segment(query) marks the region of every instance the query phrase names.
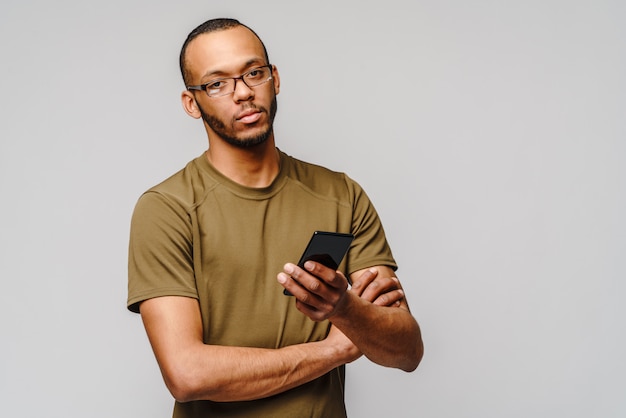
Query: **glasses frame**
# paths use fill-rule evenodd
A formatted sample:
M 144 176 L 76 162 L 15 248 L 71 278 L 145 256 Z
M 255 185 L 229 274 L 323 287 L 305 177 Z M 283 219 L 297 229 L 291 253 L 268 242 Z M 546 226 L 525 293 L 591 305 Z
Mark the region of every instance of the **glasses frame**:
M 187 90 L 191 90 L 204 91 L 209 98 L 223 97 L 234 93 L 236 90 L 237 81 L 240 80 L 249 88 L 252 89 L 273 80 L 273 64 L 268 64 L 256 67 L 249 70 L 237 77 L 223 77 L 214 79 L 204 84 L 196 85 L 186 86 Z M 233 90 L 227 93 L 216 95 L 210 95 L 206 87 L 217 82 L 230 79 L 234 80 Z M 260 83 L 253 86 L 248 85 L 244 78 L 245 76 L 254 71 L 258 70 L 263 68 L 268 68 L 270 72 L 269 78 L 268 78 Z

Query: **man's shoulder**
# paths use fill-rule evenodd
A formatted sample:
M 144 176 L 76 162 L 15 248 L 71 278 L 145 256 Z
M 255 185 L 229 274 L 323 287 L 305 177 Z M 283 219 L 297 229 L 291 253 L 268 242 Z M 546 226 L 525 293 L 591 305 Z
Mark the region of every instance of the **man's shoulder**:
M 148 195 L 157 195 L 186 207 L 191 207 L 196 204 L 199 195 L 203 195 L 209 185 L 206 176 L 202 176 L 200 166 L 203 156 L 199 156 L 188 162 L 184 167 L 161 182 L 153 186 L 143 193 L 143 196 Z
M 330 181 L 336 181 L 345 182 L 348 177 L 344 172 L 334 170 L 316 163 L 305 161 L 285 154 L 285 155 L 289 162 L 289 176 L 300 181 L 306 182 L 317 181 L 325 182 Z
M 361 186 L 347 174 L 341 171 L 336 171 L 327 167 L 317 164 L 308 162 L 289 156 L 289 167 L 286 175 L 293 184 L 297 184 L 300 188 L 308 193 L 324 199 L 329 199 L 340 203 L 344 205 L 352 205 L 363 193 Z

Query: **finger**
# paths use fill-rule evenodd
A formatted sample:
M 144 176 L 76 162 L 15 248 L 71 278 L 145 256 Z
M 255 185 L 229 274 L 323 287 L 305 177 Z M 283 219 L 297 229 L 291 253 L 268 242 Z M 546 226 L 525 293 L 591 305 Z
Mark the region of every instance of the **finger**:
M 352 286 L 352 290 L 359 296 L 361 296 L 363 292 L 372 281 L 376 278 L 378 274 L 378 270 L 374 269 L 368 269 L 363 272 L 354 282 Z
M 279 273 L 277 276 L 277 281 L 295 298 L 298 309 L 313 319 L 317 315 L 324 303 L 315 295 L 302 286 L 288 274 L 284 273 Z
M 284 267 L 284 273 L 288 275 L 292 282 L 306 292 L 311 292 L 315 294 L 321 295 L 326 292 L 327 285 L 323 278 L 317 276 L 291 263 L 287 263 Z M 328 272 L 319 271 L 314 274 L 328 274 Z M 291 283 L 288 279 L 286 283 Z M 288 288 L 288 290 L 292 290 Z
M 314 321 L 318 322 L 329 318 L 331 314 L 335 309 L 335 305 L 331 303 L 301 286 L 294 280 L 291 281 L 296 285 L 290 288 L 290 292 L 295 299 L 296 308 L 304 314 Z
M 310 285 L 304 285 L 315 293 L 322 294 L 324 290 L 322 285 L 322 283 L 335 289 L 344 290 L 348 288 L 348 282 L 343 273 L 334 270 L 316 262 L 311 261 L 307 261 L 304 265 L 305 270 L 315 277 L 319 279 L 320 283 L 311 282 Z
M 301 269 L 295 265 L 289 263 L 284 266 L 284 272 L 278 274 L 277 279 L 295 298 L 297 308 L 312 319 L 318 321 L 325 319 L 335 310 L 335 305 L 341 294 L 335 289 L 330 287 L 323 281 Z
M 372 302 L 376 305 L 381 306 L 395 307 L 399 307 L 405 295 L 402 289 L 398 289 L 386 293 L 380 296 Z
M 300 295 L 300 299 L 305 300 L 306 301 L 310 296 L 308 295 L 311 289 L 317 289 L 321 282 L 316 278 L 311 276 L 295 265 L 290 263 L 286 263 L 283 268 L 283 271 L 277 275 L 278 282 L 288 291 L 293 295 Z
M 290 275 L 282 272 L 277 275 L 277 281 L 282 285 L 289 295 L 293 296 L 294 291 L 299 291 L 301 287 Z
M 363 291 L 361 297 L 366 300 L 373 301 L 385 293 L 388 292 L 399 289 L 400 287 L 398 279 L 394 277 L 378 277 L 370 283 Z

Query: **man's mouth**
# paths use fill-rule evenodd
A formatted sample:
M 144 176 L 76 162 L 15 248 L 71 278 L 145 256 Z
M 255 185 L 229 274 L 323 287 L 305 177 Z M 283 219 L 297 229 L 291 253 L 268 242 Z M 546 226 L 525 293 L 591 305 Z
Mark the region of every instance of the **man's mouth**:
M 238 114 L 236 118 L 236 121 L 247 124 L 253 123 L 259 120 L 262 114 L 262 112 L 257 109 L 248 109 Z

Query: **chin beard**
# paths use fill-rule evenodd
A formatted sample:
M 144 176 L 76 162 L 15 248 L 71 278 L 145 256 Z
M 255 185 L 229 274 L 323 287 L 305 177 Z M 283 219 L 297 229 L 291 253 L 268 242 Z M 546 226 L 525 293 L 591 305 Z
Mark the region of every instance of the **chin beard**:
M 227 132 L 226 125 L 219 119 L 204 112 L 202 108 L 199 105 L 199 109 L 203 120 L 219 137 L 229 144 L 241 148 L 250 148 L 263 143 L 270 137 L 273 127 L 273 123 L 277 109 L 277 101 L 275 96 L 272 101 L 269 116 L 269 121 L 268 128 L 264 131 L 254 136 L 246 138 L 239 138 L 232 135 Z

